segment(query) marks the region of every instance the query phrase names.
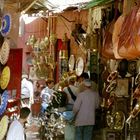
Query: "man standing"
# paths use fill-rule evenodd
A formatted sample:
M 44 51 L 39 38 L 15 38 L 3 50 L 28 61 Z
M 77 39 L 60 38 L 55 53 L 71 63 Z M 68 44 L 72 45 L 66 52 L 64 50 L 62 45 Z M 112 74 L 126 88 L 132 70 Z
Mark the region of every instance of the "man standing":
M 76 100 L 74 104 L 73 111 L 75 115 L 76 119 L 75 117 L 76 134 L 76 140 L 92 140 L 93 132 L 93 128 L 95 124 L 95 111 L 97 107 L 98 109 L 99 103 L 99 97 L 98 93 L 92 90 L 91 87 L 92 84 L 90 80 L 88 79 L 87 79 L 83 81 L 84 87 L 85 85 L 85 90 L 78 95 Z

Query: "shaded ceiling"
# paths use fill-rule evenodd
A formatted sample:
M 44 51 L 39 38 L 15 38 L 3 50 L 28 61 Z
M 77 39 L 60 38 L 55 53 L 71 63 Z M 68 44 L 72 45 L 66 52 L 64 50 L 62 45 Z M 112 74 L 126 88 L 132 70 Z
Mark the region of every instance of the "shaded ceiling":
M 67 10 L 79 8 L 85 6 L 85 4 L 86 4 L 90 1 L 92 0 L 0 0 L 0 1 L 4 1 L 4 8 L 6 9 L 10 9 L 15 11 L 16 12 L 21 12 L 25 11 L 27 13 L 37 13 L 42 10 L 44 11 L 48 10 L 49 11 L 56 12 L 60 12 L 64 10 Z

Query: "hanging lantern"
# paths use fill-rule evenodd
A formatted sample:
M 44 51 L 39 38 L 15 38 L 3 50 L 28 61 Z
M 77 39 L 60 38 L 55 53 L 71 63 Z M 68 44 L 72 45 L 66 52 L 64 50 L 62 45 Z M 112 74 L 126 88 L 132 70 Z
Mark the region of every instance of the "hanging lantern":
M 48 36 L 45 36 L 44 40 L 45 46 L 48 46 L 49 44 L 49 40 Z
M 30 40 L 31 36 L 29 36 L 26 42 L 26 45 L 29 46 L 30 44 Z
M 63 36 L 62 41 L 64 42 L 68 42 L 69 38 L 68 40 L 67 34 L 66 32 Z
M 40 44 L 40 40 L 39 37 L 34 45 L 34 50 L 35 52 L 39 52 L 40 50 L 40 46 L 39 48 Z
M 35 35 L 32 35 L 30 38 L 29 43 L 30 41 L 30 45 L 34 45 L 36 41 Z
M 55 44 L 57 40 L 57 38 L 55 34 L 51 34 L 50 36 L 50 40 L 49 38 L 51 44 L 55 45 Z
M 40 44 L 39 46 L 42 51 L 45 47 L 45 43 L 44 39 L 41 39 Z

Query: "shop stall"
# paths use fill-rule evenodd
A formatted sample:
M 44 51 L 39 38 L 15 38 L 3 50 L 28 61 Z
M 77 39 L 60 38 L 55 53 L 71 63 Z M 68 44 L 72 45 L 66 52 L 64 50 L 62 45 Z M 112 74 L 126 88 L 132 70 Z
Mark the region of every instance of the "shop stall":
M 95 89 L 99 93 L 101 101 L 100 106 L 96 111 L 96 122 L 94 132 L 93 132 L 95 140 L 138 140 L 140 133 L 140 105 L 139 101 L 140 95 L 140 72 L 139 25 L 139 12 L 140 6 L 139 2 L 124 0 L 105 0 L 97 1 L 90 1 L 84 8 L 79 9 L 72 7 L 60 13 L 56 13 L 50 10 L 31 14 L 33 7 L 39 5 L 38 1 L 34 1 L 27 7 L 20 11 L 30 14 L 32 19 L 35 18 L 32 22 L 28 23 L 23 15 L 20 18 L 20 31 L 17 46 L 13 47 L 9 33 L 11 29 L 11 16 L 8 14 L 4 14 L 2 18 L 2 28 L 0 31 L 0 69 L 1 73 L 0 78 L 1 103 L 0 112 L 1 123 L 5 122 L 5 134 L 8 127 L 8 119 L 3 115 L 6 115 L 12 119 L 16 116 L 20 114 L 21 100 L 21 86 L 22 74 L 25 72 L 33 83 L 37 83 L 41 86 L 36 91 L 38 97 L 34 99 L 34 103 L 31 108 L 36 117 L 40 118 L 39 122 L 40 124 L 39 134 L 40 139 L 44 139 L 48 137 L 51 139 L 63 139 L 70 128 L 74 135 L 74 127 L 67 128 L 68 130 L 65 129 L 68 123 L 74 123 L 64 119 L 62 113 L 66 105 L 66 96 L 62 89 L 67 86 L 69 78 L 73 77 L 77 85 L 78 81 L 77 79 L 85 72 L 89 75 L 90 79 L 96 83 Z M 46 86 L 45 83 L 47 79 L 54 79 L 55 83 L 55 95 L 57 99 L 53 101 L 47 114 L 40 114 L 41 105 L 40 94 L 42 89 Z M 4 136 L 2 133 L 0 137 Z

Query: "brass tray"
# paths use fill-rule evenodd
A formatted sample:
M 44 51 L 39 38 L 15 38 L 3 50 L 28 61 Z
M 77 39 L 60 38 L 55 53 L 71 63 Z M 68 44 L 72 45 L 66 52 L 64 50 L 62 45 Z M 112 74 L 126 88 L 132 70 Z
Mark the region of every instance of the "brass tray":
M 82 57 L 78 57 L 78 59 L 76 61 L 76 69 L 75 69 L 76 71 L 76 75 L 79 76 L 81 75 L 84 69 L 84 61 Z
M 74 55 L 71 55 L 69 59 L 69 71 L 73 71 L 74 69 L 75 63 L 75 59 Z
M 0 140 L 3 140 L 4 136 L 5 137 L 8 127 L 8 125 L 9 121 L 8 116 L 4 115 L 6 116 L 3 116 L 0 122 Z
M 117 130 L 122 130 L 124 127 L 125 120 L 125 116 L 123 112 L 121 111 L 117 111 L 116 113 L 115 111 L 114 118 L 114 129 Z
M 9 56 L 10 48 L 9 41 L 6 39 L 2 45 L 1 49 L 0 50 L 0 60 L 1 64 L 5 65 L 7 63 Z
M 1 89 L 4 89 L 2 90 L 6 89 L 7 85 L 8 86 L 10 79 L 10 68 L 7 66 L 5 67 L 4 68 L 2 71 L 0 79 L 0 83 Z

